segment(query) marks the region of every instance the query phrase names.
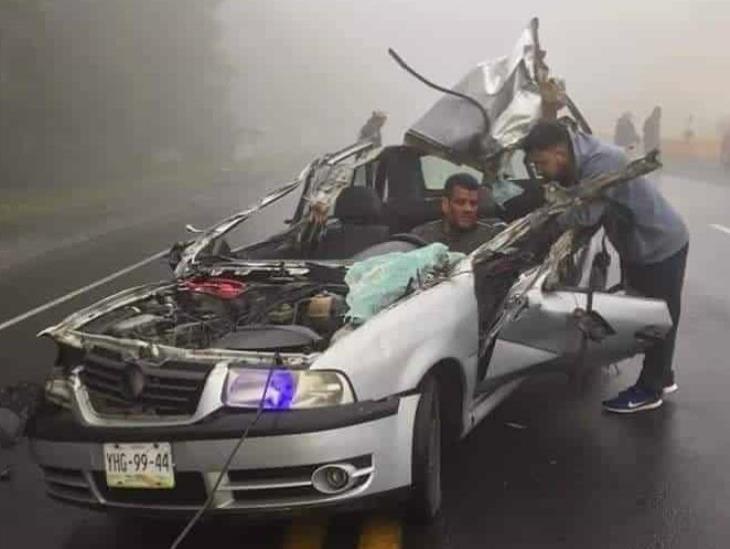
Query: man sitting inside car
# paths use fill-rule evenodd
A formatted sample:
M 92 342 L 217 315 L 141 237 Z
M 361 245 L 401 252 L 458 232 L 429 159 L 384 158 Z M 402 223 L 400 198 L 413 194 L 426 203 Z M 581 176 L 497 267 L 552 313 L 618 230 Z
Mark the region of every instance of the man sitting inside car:
M 449 177 L 445 183 L 443 196 L 441 202 L 442 219 L 421 225 L 411 230 L 413 234 L 430 243 L 440 242 L 448 246 L 451 251 L 460 252 L 468 254 L 503 230 L 506 226 L 501 220 L 495 219 L 478 220 L 480 184 L 474 177 L 467 173 L 458 173 Z

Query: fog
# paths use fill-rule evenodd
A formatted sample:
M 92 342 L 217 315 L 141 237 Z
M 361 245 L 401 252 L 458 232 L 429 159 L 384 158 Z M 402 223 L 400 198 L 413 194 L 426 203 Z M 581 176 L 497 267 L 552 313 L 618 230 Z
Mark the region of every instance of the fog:
M 401 71 L 385 52 L 392 46 L 421 72 L 437 82 L 450 86 L 479 61 L 507 54 L 531 16 L 541 17 L 541 40 L 555 75 L 565 78 L 570 94 L 599 133 L 610 135 L 617 117 L 624 111 L 633 111 L 637 128 L 655 105 L 664 106 L 664 136 L 680 136 L 691 114 L 695 132 L 702 137 L 717 137 L 718 120 L 730 112 L 725 102 L 730 60 L 723 48 L 730 11 L 729 3 L 709 0 L 648 1 L 618 0 L 598 4 L 572 0 L 506 2 L 502 3 L 468 0 L 114 0 L 0 0 L 0 170 L 4 187 L 23 188 L 34 185 L 59 185 L 140 177 L 177 165 L 209 170 L 235 160 L 273 157 L 291 151 L 304 156 L 347 144 L 373 109 L 385 110 L 390 116 L 384 132 L 385 142 L 399 142 L 405 129 L 437 99 L 437 94 Z
M 156 526 L 143 511 L 187 509 L 209 493 L 213 511 L 290 510 L 296 521 L 210 521 L 182 545 L 208 548 L 219 538 L 241 546 L 339 546 L 383 538 L 403 546 L 559 546 L 726 546 L 728 484 L 725 459 L 730 439 L 714 429 L 727 415 L 727 352 L 730 213 L 730 152 L 717 147 L 722 119 L 730 131 L 730 0 L 0 0 L 0 398 L 7 383 L 52 381 L 36 422 L 34 409 L 17 400 L 36 431 L 11 453 L 0 447 L 0 541 L 0 547 L 164 547 L 178 531 L 178 520 Z M 593 267 L 584 289 L 568 287 L 563 266 L 586 270 L 600 243 L 581 247 L 586 231 L 571 231 L 552 214 L 567 206 L 562 199 L 493 239 L 502 225 L 476 216 L 515 218 L 543 201 L 535 179 L 471 191 L 458 207 L 452 190 L 437 198 L 454 166 L 423 168 L 411 158 L 381 156 L 359 171 L 348 201 L 335 193 L 345 171 L 324 169 L 269 208 L 259 210 L 224 236 L 218 221 L 252 206 L 297 175 L 313 156 L 351 145 L 373 109 L 388 113 L 382 143 L 394 145 L 440 96 L 401 69 L 386 53 L 392 47 L 415 69 L 434 82 L 451 87 L 478 63 L 508 54 L 532 17 L 538 17 L 546 61 L 599 136 L 611 139 L 618 116 L 631 111 L 637 131 L 655 106 L 663 108 L 662 128 L 664 170 L 605 201 L 601 221 L 632 254 L 613 258 L 607 286 L 625 277 L 628 296 L 600 294 Z M 407 285 L 408 303 L 348 336 L 360 324 L 342 279 L 348 262 L 425 244 L 425 240 L 487 247 L 453 270 L 424 266 Z M 172 490 L 123 490 L 98 470 L 103 436 L 130 438 L 168 438 L 178 465 L 167 467 Z M 602 360 L 635 353 L 670 328 L 670 339 L 647 357 L 647 371 L 612 411 L 637 412 L 658 406 L 675 375 L 669 370 L 687 251 L 683 224 L 654 193 L 655 186 L 682 215 L 693 235 L 676 356 L 683 393 L 662 413 L 620 426 L 598 413 L 601 399 L 633 378 L 638 356 L 609 375 L 598 367 Z M 313 375 L 277 400 L 274 376 L 266 380 L 258 413 L 238 409 L 246 426 L 235 452 L 263 411 L 268 416 L 229 465 L 242 468 L 241 485 L 209 485 L 211 465 L 234 440 L 210 440 L 235 420 L 234 372 L 262 372 L 273 353 L 269 372 Z M 262 485 L 255 480 L 332 462 L 352 432 L 368 432 L 351 454 L 375 457 L 369 473 L 331 499 L 317 486 Z M 395 504 L 333 520 L 300 520 L 298 507 L 359 504 L 355 498 L 440 492 L 443 477 L 444 511 L 431 527 L 415 528 Z M 319 417 L 378 419 L 388 382 L 367 378 L 367 361 L 346 366 L 318 391 L 317 370 L 355 354 L 369 341 L 383 362 L 406 356 L 409 366 L 392 374 L 392 402 L 402 410 L 384 419 L 341 429 L 315 423 Z M 507 404 L 440 469 L 439 437 L 459 433 L 462 408 L 473 424 L 525 379 L 515 406 Z M 78 506 L 129 510 L 123 521 L 41 500 L 45 493 Z M 370 439 L 393 432 L 407 459 L 397 462 Z M 483 340 L 484 328 L 510 322 L 529 305 L 526 324 Z M 585 176 L 618 161 L 609 153 L 589 166 L 564 166 L 566 174 Z M 207 415 L 206 400 L 230 364 L 220 410 Z M 270 437 L 305 417 L 308 405 L 329 407 L 310 411 L 297 435 Z M 468 360 L 427 364 L 425 349 Z M 558 365 L 571 374 L 532 384 L 533 374 L 555 372 Z M 373 275 L 370 289 L 390 300 L 388 288 Z M 495 347 L 508 359 L 501 364 L 480 352 Z M 268 259 L 270 267 L 235 263 L 236 258 Z M 170 280 L 145 298 L 141 285 Z M 326 393 L 341 382 L 341 391 L 343 407 Z M 559 231 L 565 238 L 536 266 Z M 681 140 L 690 116 L 696 139 Z M 566 196 L 590 199 L 595 185 Z M 403 333 L 386 334 L 400 313 Z M 101 420 L 94 426 L 81 420 L 80 409 Z M 425 455 L 419 440 L 425 424 L 429 429 Z M 222 357 L 207 379 L 206 360 Z M 506 306 L 500 298 L 518 274 Z M 316 363 L 335 336 L 344 338 Z M 429 369 L 414 390 L 419 365 Z M 259 359 L 233 358 L 235 348 Z M 237 249 L 275 235 L 261 247 Z M 585 217 L 574 207 L 563 219 Z M 411 511 L 433 504 L 421 497 Z M 327 451 L 335 432 L 343 437 Z
M 235 81 L 235 112 L 259 126 L 287 130 L 306 139 L 329 136 L 334 144 L 352 135 L 358 123 L 374 107 L 389 112 L 387 140 L 399 140 L 404 129 L 436 99 L 435 93 L 408 77 L 387 57 L 386 48 L 393 47 L 415 67 L 439 83 L 452 84 L 477 62 L 508 53 L 522 28 L 533 15 L 541 19 L 541 39 L 554 73 L 565 78 L 571 95 L 599 131 L 610 134 L 617 117 L 624 111 L 633 111 L 638 127 L 654 105 L 663 105 L 665 134 L 680 136 L 689 115 L 693 115 L 697 134 L 715 135 L 717 118 L 730 110 L 725 101 L 730 73 L 730 59 L 724 49 L 730 15 L 730 3 L 707 0 L 681 0 L 670 3 L 660 0 L 617 0 L 601 3 L 570 0 L 505 2 L 409 0 L 367 1 L 227 0 L 218 12 L 224 27 L 224 45 L 240 75 Z

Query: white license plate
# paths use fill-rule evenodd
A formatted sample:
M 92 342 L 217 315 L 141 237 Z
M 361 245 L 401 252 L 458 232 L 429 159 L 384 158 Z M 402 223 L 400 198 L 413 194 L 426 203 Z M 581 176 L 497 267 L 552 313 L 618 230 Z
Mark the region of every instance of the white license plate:
M 172 489 L 175 485 L 172 450 L 169 443 L 108 443 L 103 445 L 104 459 L 107 485 L 112 488 Z

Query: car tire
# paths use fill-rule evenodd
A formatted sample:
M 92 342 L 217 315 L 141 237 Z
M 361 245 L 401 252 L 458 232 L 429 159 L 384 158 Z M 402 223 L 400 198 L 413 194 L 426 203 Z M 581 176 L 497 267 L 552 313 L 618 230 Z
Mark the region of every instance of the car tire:
M 442 428 L 438 385 L 434 377 L 428 377 L 421 385 L 421 397 L 415 414 L 412 454 L 412 489 L 408 511 L 408 518 L 414 523 L 429 523 L 433 521 L 440 511 L 442 499 L 441 479 L 442 455 Z

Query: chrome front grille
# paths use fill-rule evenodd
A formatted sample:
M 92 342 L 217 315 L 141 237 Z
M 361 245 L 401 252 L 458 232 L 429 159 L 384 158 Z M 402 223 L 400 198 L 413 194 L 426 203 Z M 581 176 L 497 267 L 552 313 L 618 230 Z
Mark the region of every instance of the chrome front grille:
M 130 363 L 123 360 L 120 355 L 109 351 L 100 352 L 95 349 L 86 355 L 80 375 L 80 379 L 87 390 L 93 407 L 97 413 L 114 415 L 132 413 L 168 416 L 191 415 L 195 413 L 211 365 L 205 364 L 174 362 L 168 361 L 158 366 Z M 136 376 L 136 381 L 131 380 L 132 375 Z

